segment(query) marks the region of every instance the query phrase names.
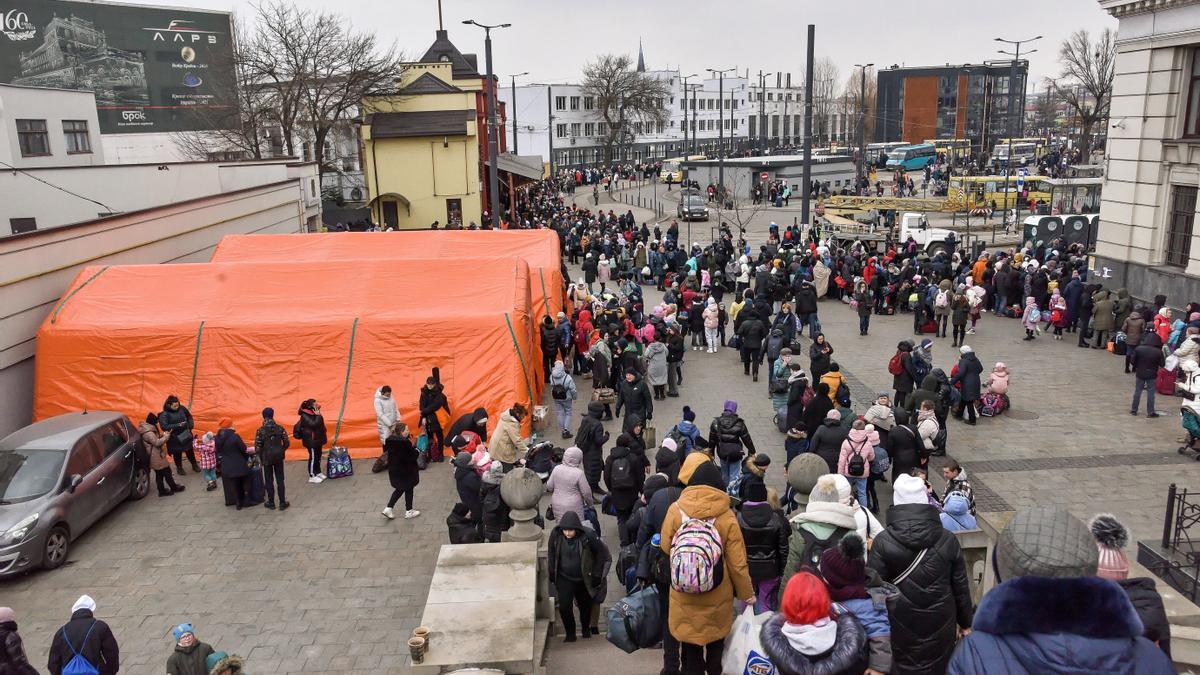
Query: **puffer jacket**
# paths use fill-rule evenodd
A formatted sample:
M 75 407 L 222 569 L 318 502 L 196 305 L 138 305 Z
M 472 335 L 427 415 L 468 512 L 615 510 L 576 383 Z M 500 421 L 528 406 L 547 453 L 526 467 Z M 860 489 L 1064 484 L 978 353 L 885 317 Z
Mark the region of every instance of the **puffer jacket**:
M 756 582 L 780 577 L 786 564 L 789 538 L 792 529 L 784 518 L 767 503 L 743 503 L 736 517 L 744 539 L 749 572 L 751 579 Z
M 923 674 L 944 672 L 954 649 L 957 627 L 971 627 L 973 610 L 963 553 L 955 536 L 943 527 L 936 508 L 928 504 L 902 504 L 888 509 L 888 527 L 875 538 L 867 562 L 885 581 L 892 582 L 911 565 L 922 551 L 927 551 L 920 563 L 898 586 L 899 596 L 890 610 L 893 674 Z
M 600 420 L 604 412 L 604 405 L 596 401 L 592 401 L 588 405 L 587 413 L 582 420 L 576 433 L 575 442 L 582 452 L 584 470 L 587 476 L 588 483 L 593 486 L 599 486 L 603 465 L 603 447 L 609 438 L 609 433 L 605 431 Z
M 149 455 L 149 469 L 156 471 L 169 468 L 169 463 L 164 453 L 168 438 L 168 434 L 164 433 L 160 434 L 154 426 L 146 422 L 141 422 L 138 427 L 138 431 L 141 436 L 146 449 Z
M 839 464 L 842 446 L 848 435 L 847 430 L 836 420 L 825 420 L 817 429 L 810 439 L 809 451 L 824 459 L 829 467 L 829 473 L 837 473 Z
M 1007 369 L 998 371 L 993 369 L 987 381 L 986 385 L 989 392 L 1002 395 L 1007 393 L 1009 384 L 1010 373 Z
M 851 429 L 846 439 L 841 445 L 840 450 L 837 473 L 852 478 L 866 478 L 870 472 L 870 463 L 875 457 L 875 446 L 879 441 L 878 435 L 873 428 L 868 429 Z M 861 455 L 864 461 L 863 471 L 859 474 L 852 474 L 849 468 L 850 458 L 856 454 Z
M 743 447 L 751 455 L 755 454 L 756 450 L 745 423 L 736 413 L 724 412 L 713 420 L 710 426 L 709 443 L 714 448 L 716 453 L 722 460 L 739 461 L 742 457 Z
M 824 653 L 810 656 L 796 650 L 782 631 L 785 619 L 782 613 L 778 613 L 766 622 L 761 629 L 760 638 L 766 654 L 781 675 L 858 675 L 864 672 L 868 666 L 867 636 L 863 628 L 856 618 L 848 612 L 843 612 L 836 617 L 837 636 L 833 647 Z
M 521 431 L 520 422 L 506 410 L 500 416 L 500 421 L 494 433 L 494 438 L 490 446 L 490 450 L 492 458 L 505 464 L 513 464 L 526 453 L 527 448 L 521 437 Z
M 927 400 L 933 402 L 935 412 L 939 412 L 939 397 L 938 393 L 939 385 L 938 378 L 931 373 L 924 377 L 920 385 L 920 388 L 913 392 L 911 397 L 907 399 L 906 404 L 908 407 L 909 419 L 916 420 L 918 412 L 922 403 Z
M 1145 331 L 1146 320 L 1139 314 L 1131 314 L 1126 318 L 1121 326 L 1121 330 L 1126 333 L 1126 344 L 1129 349 L 1140 344 L 1142 338 Z
M 377 420 L 377 430 L 382 445 L 390 434 L 390 429 L 399 419 L 399 414 L 395 398 L 392 396 L 385 398 L 382 395 L 381 389 L 377 389 L 374 398 L 374 408 Z
M 1027 576 L 1008 580 L 992 589 L 982 600 L 970 635 L 959 644 L 949 665 L 949 673 L 956 675 L 1003 673 L 1010 675 L 1034 675 L 1044 673 L 1135 673 L 1139 675 L 1165 675 L 1175 672 L 1168 657 L 1150 641 L 1141 635 L 1143 627 L 1132 604 L 1117 583 L 1096 577 L 1058 578 Z M 896 639 L 895 630 L 892 636 L 894 654 Z
M 557 519 L 567 512 L 573 512 L 582 519 L 584 515 L 584 507 L 594 503 L 594 497 L 581 466 L 584 457 L 578 448 L 572 447 L 565 451 L 562 464 L 555 466 L 545 484 L 546 491 L 550 496 L 550 505 Z

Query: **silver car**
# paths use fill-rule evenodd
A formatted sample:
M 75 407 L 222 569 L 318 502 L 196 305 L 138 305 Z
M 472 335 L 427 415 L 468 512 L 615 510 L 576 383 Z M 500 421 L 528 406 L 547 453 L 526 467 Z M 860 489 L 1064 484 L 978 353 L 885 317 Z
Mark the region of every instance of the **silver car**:
M 681 201 L 677 209 L 677 217 L 682 220 L 686 221 L 693 220 L 702 220 L 707 221 L 709 218 L 709 212 L 705 198 L 701 196 L 688 194 L 681 197 Z
M 19 430 L 0 440 L 0 576 L 22 573 L 38 567 L 53 569 L 67 562 L 71 542 L 121 502 L 145 497 L 149 489 L 148 459 L 138 440 L 139 434 L 128 418 L 122 413 L 97 411 L 67 414 L 45 420 Z

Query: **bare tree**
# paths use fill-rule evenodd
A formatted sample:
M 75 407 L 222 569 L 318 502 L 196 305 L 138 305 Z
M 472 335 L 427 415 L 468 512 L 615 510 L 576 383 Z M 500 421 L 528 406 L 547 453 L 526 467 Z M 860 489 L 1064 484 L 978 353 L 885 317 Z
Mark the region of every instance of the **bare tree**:
M 670 92 L 667 83 L 635 70 L 628 55 L 601 55 L 585 67 L 581 93 L 586 96 L 594 97 L 597 112 L 606 124 L 606 132 L 603 137 L 605 162 L 612 163 L 614 147 L 632 138 L 632 127 L 634 123 L 649 124 L 655 127 L 668 121 L 668 113 L 665 104 Z
M 1116 53 L 1115 32 L 1106 27 L 1094 41 L 1086 30 L 1076 31 L 1060 45 L 1059 54 L 1062 70 L 1059 77 L 1052 81 L 1054 90 L 1078 119 L 1081 129 L 1080 145 L 1085 161 L 1090 152 L 1091 135 L 1094 127 L 1108 118 L 1111 99 Z
M 1033 126 L 1039 136 L 1050 137 L 1058 119 L 1058 107 L 1061 100 L 1057 93 L 1052 81 L 1048 79 L 1045 88 L 1037 98 L 1034 108 Z
M 876 82 L 873 70 L 868 68 L 865 78 L 865 105 L 863 96 L 862 77 L 857 71 L 849 76 L 843 88 L 842 103 L 844 109 L 851 112 L 851 117 L 854 121 L 854 137 L 850 139 L 852 145 L 858 143 L 860 125 L 865 124 L 865 138 L 868 142 L 874 137 L 876 101 Z
M 732 197 L 727 201 L 732 204 L 731 208 L 723 211 L 722 220 L 727 219 L 737 225 L 740 230 L 744 230 L 753 222 L 755 218 L 766 206 L 766 195 L 756 204 L 751 198 L 751 192 L 757 177 L 753 172 L 740 171 L 736 173 L 729 182 L 728 190 Z
M 825 56 L 818 59 L 814 65 L 813 92 L 813 129 L 811 134 L 815 145 L 826 145 L 831 141 L 833 117 L 836 107 L 837 89 L 840 76 L 838 67 L 830 57 Z

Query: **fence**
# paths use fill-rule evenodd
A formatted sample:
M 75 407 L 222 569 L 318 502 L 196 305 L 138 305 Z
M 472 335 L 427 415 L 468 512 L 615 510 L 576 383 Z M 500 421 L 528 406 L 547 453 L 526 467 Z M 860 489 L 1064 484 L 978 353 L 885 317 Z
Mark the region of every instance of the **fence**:
M 1197 551 L 1196 542 L 1192 536 L 1192 529 L 1200 520 L 1200 504 L 1190 500 L 1197 493 L 1178 488 L 1173 482 L 1168 489 L 1161 544 L 1165 554 L 1153 561 L 1138 559 L 1151 571 L 1166 581 L 1194 603 L 1200 595 L 1200 556 Z

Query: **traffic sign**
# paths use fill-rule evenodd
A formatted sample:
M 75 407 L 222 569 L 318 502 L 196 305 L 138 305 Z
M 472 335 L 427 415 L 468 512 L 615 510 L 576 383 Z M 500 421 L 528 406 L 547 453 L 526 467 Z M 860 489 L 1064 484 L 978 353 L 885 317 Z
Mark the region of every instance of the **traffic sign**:
M 769 176 L 768 172 L 763 171 L 760 175 L 760 179 L 764 182 L 769 180 Z

